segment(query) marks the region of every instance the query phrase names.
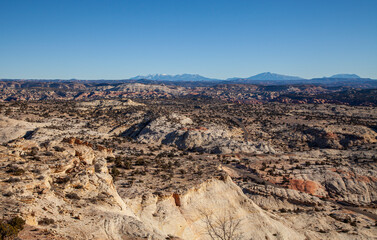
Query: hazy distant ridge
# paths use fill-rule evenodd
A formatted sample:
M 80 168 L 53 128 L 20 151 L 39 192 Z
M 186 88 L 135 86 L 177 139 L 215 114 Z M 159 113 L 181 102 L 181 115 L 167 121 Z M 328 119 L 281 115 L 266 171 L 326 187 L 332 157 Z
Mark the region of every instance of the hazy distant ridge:
M 361 77 L 355 74 L 337 74 L 330 77 L 331 78 L 344 78 L 348 79 L 355 78 L 359 78 Z
M 302 80 L 303 78 L 295 76 L 283 75 L 275 73 L 268 72 L 264 72 L 248 78 L 246 79 L 253 80 Z

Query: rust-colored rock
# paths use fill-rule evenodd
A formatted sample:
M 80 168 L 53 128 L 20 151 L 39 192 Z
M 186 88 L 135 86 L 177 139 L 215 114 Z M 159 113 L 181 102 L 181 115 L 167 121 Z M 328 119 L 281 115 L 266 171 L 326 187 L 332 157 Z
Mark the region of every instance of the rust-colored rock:
M 304 192 L 312 195 L 316 195 L 317 191 L 321 186 L 317 183 L 309 180 L 295 179 L 290 179 L 289 181 L 288 188 L 302 192 Z

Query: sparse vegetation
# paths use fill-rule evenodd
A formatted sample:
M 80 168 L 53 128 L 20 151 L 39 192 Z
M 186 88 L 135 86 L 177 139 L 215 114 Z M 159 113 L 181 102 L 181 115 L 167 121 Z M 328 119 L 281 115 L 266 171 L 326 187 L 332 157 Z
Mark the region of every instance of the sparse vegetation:
M 215 214 L 209 211 L 201 210 L 201 216 L 205 224 L 206 232 L 209 237 L 213 240 L 239 240 L 243 239 L 243 234 L 240 230 L 241 224 L 241 220 L 235 218 L 232 213 L 228 212 L 224 212 L 220 214 Z
M 1 240 L 13 239 L 17 237 L 18 233 L 22 230 L 23 230 L 25 224 L 25 220 L 24 220 L 20 217 L 16 216 L 7 221 L 3 220 L 0 220 L 0 234 Z
M 185 214 L 186 209 L 197 211 L 188 199 L 198 199 L 198 204 L 205 200 L 219 209 L 235 205 L 246 215 L 241 222 L 235 213 L 229 214 L 217 210 L 205 217 L 206 234 L 212 239 L 237 239 L 243 236 L 253 236 L 252 232 L 241 233 L 240 229 L 255 229 L 254 223 L 246 216 L 255 207 L 254 215 L 264 210 L 268 212 L 262 222 L 269 226 L 268 218 L 275 214 L 275 221 L 290 221 L 295 223 L 298 213 L 302 221 L 308 221 L 304 231 L 323 234 L 323 238 L 330 238 L 343 231 L 345 236 L 358 233 L 361 237 L 370 236 L 374 233 L 373 223 L 350 210 L 344 211 L 346 204 L 358 203 L 369 211 L 363 214 L 373 214 L 376 171 L 376 139 L 377 113 L 374 107 L 327 104 L 298 104 L 243 102 L 259 96 L 261 101 L 268 96 L 277 100 L 280 91 L 288 91 L 278 86 L 269 88 L 262 97 L 248 85 L 206 87 L 198 89 L 198 96 L 184 95 L 189 90 L 182 89 L 179 96 L 161 91 L 153 93 L 149 91 L 132 93 L 134 101 L 145 105 L 127 105 L 127 94 L 111 96 L 107 95 L 111 90 L 100 96 L 90 97 L 81 94 L 97 94 L 89 89 L 92 82 L 77 86 L 79 90 L 69 89 L 70 83 L 59 93 L 74 99 L 77 95 L 93 101 L 57 100 L 29 101 L 26 108 L 17 101 L 0 103 L 0 109 L 3 113 L 8 109 L 9 117 L 3 121 L 15 129 L 34 129 L 29 133 L 7 139 L 0 145 L 0 169 L 3 187 L 0 197 L 4 204 L 4 216 L 12 216 L 12 209 L 19 209 L 23 214 L 27 205 L 31 210 L 26 211 L 41 225 L 58 232 L 80 220 L 92 226 L 105 219 L 110 225 L 123 204 L 133 204 L 129 209 L 134 209 L 138 206 L 156 207 L 155 212 L 144 211 L 137 224 L 142 224 L 144 218 L 156 218 L 153 222 L 162 220 L 172 225 L 170 204 L 177 214 Z M 211 182 L 225 185 L 220 188 L 218 195 L 204 193 L 211 190 Z M 278 230 L 269 232 L 269 237 L 283 238 Z M 59 202 L 55 208 L 50 205 L 50 199 Z M 8 124 L 7 119 L 16 120 L 18 125 Z M 110 210 L 105 214 L 95 215 L 105 208 Z M 95 86 L 111 89 L 112 84 Z M 234 195 L 238 196 L 235 201 L 227 200 Z M 55 88 L 48 88 L 54 97 Z M 64 216 L 55 219 L 55 213 Z

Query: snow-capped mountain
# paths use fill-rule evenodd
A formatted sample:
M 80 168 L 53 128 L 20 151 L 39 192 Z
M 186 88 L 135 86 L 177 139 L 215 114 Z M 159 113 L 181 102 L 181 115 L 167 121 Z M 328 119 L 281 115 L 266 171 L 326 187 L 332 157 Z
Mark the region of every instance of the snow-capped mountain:
M 217 81 L 220 79 L 213 79 L 201 76 L 202 75 L 194 74 L 180 74 L 176 75 L 160 74 L 152 74 L 148 75 L 139 75 L 135 77 L 131 78 L 132 79 L 141 79 L 165 81 Z

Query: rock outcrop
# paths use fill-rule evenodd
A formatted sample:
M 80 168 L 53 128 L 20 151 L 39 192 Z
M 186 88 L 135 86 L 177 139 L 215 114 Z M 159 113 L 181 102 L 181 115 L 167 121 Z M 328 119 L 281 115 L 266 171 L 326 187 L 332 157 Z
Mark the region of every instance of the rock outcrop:
M 112 155 L 107 150 L 95 151 L 87 143 L 73 139 L 68 139 L 62 143 L 66 151 L 54 153 L 59 160 L 43 160 L 44 164 L 37 160 L 26 160 L 22 157 L 10 155 L 2 158 L 1 164 L 7 168 L 24 169 L 20 176 L 7 179 L 5 173 L 1 174 L 2 178 L 1 187 L 3 192 L 7 197 L 0 197 L 4 204 L 2 211 L 8 214 L 20 214 L 26 221 L 28 225 L 47 229 L 52 225 L 56 236 L 78 239 L 111 239 L 138 238 L 162 239 L 169 235 L 176 236 L 186 239 L 206 239 L 204 221 L 204 214 L 230 214 L 236 218 L 241 220 L 242 224 L 239 230 L 244 233 L 246 237 L 255 237 L 259 238 L 270 237 L 277 233 L 283 239 L 302 239 L 303 235 L 292 230 L 261 209 L 245 196 L 239 187 L 234 184 L 230 178 L 223 180 L 214 179 L 204 183 L 182 194 L 175 194 L 168 196 L 151 196 L 129 199 L 125 196 L 119 196 L 108 170 L 105 158 Z M 23 151 L 29 151 L 25 146 L 34 146 L 30 140 L 11 144 L 16 150 L 18 146 L 24 146 Z M 8 151 L 2 146 L 3 155 Z M 3 165 L 13 161 L 11 166 Z M 260 231 L 250 231 L 251 228 Z
M 123 136 L 131 137 L 141 143 L 152 144 L 160 144 L 173 145 L 183 150 L 190 150 L 202 152 L 217 153 L 236 153 L 240 152 L 253 153 L 275 153 L 275 150 L 267 144 L 262 142 L 254 143 L 250 141 L 246 142 L 238 138 L 234 137 L 226 127 L 217 125 L 210 123 L 200 126 L 196 124 L 189 118 L 175 114 L 154 118 L 147 118 L 139 124 L 136 124 L 123 133 Z
M 153 196 L 130 200 L 125 199 L 126 204 L 131 206 L 135 213 L 144 222 L 156 227 L 166 234 L 180 237 L 184 239 L 210 239 L 207 233 L 207 229 L 205 223 L 206 215 L 216 218 L 226 218 L 233 217 L 234 221 L 240 220 L 240 227 L 236 230 L 243 234 L 243 239 L 260 239 L 273 238 L 277 235 L 282 239 L 305 239 L 304 235 L 292 229 L 290 225 L 283 224 L 279 218 L 264 211 L 244 195 L 240 188 L 228 177 L 224 180 L 219 180 L 215 179 L 205 182 L 183 194 L 175 194 L 168 196 L 161 197 Z
M 13 119 L 3 116 L 0 115 L 0 143 L 5 143 L 20 137 L 27 137 L 27 135 L 32 133 L 38 127 L 46 125 L 47 124 L 37 123 L 32 123 L 20 120 Z

